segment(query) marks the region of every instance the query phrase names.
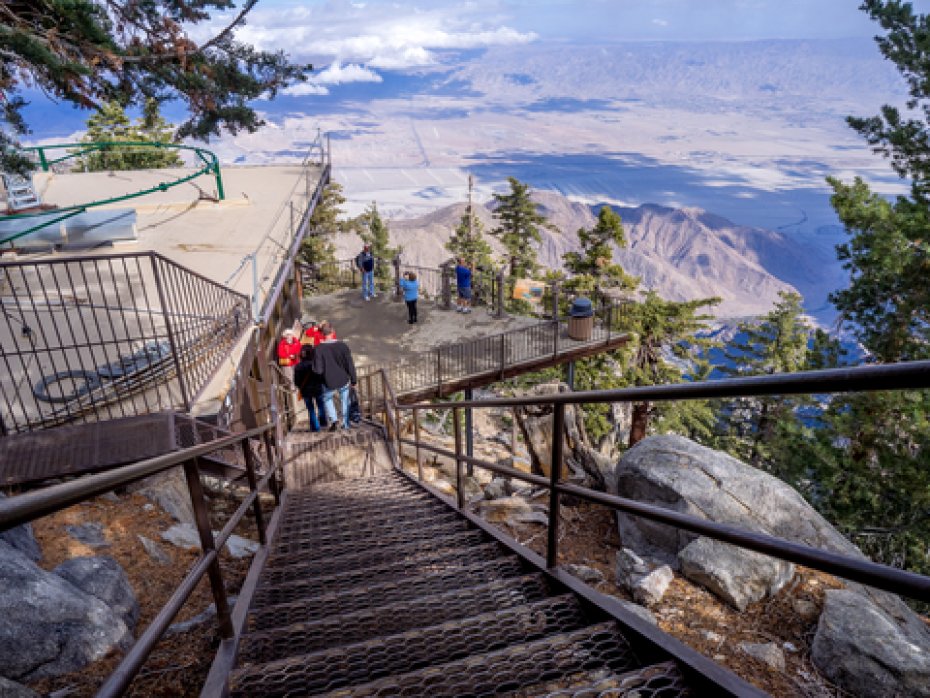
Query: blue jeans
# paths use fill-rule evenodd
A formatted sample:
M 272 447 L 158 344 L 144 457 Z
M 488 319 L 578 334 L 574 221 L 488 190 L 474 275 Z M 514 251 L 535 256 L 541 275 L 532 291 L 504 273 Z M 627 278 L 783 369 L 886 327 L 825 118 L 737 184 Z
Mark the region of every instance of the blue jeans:
M 304 401 L 308 412 L 309 420 L 311 431 L 318 432 L 321 428 L 326 426 L 327 422 L 324 410 L 324 402 L 322 394 L 311 397 L 304 397 Z
M 339 392 L 340 403 L 342 422 L 343 427 L 349 429 L 349 421 L 348 417 L 349 411 L 349 400 L 350 384 L 347 384 L 340 388 L 332 390 L 324 387 L 322 398 L 324 405 L 327 418 L 330 424 L 337 424 L 337 416 L 334 401 L 335 392 Z
M 367 299 L 375 296 L 374 275 L 374 271 L 362 271 L 362 294 L 363 298 Z

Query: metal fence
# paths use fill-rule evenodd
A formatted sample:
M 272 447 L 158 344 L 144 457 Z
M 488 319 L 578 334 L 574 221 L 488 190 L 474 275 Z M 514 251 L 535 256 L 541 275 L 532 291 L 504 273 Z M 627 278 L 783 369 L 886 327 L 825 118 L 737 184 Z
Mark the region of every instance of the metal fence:
M 400 276 L 408 272 L 415 272 L 419 285 L 419 297 L 424 300 L 438 302 L 448 306 L 456 296 L 457 291 L 454 267 L 424 267 L 405 263 L 401 260 L 387 260 L 375 257 L 375 285 L 378 293 L 394 294 Z M 324 295 L 351 288 L 359 288 L 361 284 L 361 273 L 355 265 L 354 259 L 310 265 L 302 265 L 302 277 L 305 295 Z M 499 277 L 491 270 L 476 270 L 472 276 L 473 306 L 493 306 L 496 302 Z
M 75 421 L 97 421 L 182 407 L 187 410 L 249 324 L 249 299 L 152 252 L 0 263 L 0 394 L 0 433 L 28 431 Z
M 611 345 L 627 336 L 616 329 L 621 323 L 622 306 L 605 306 L 596 313 L 589 335 L 583 339 L 575 339 L 569 336 L 568 322 L 550 320 L 464 342 L 442 345 L 427 351 L 412 354 L 398 362 L 385 366 L 369 366 L 359 370 L 363 400 L 381 399 L 380 381 L 371 381 L 365 378 L 383 371 L 398 395 L 419 394 L 429 390 L 440 396 L 444 389 L 470 378 L 503 378 L 519 368 L 530 369 L 533 365 L 548 362 L 558 363 L 561 355 L 583 348 L 606 344 Z

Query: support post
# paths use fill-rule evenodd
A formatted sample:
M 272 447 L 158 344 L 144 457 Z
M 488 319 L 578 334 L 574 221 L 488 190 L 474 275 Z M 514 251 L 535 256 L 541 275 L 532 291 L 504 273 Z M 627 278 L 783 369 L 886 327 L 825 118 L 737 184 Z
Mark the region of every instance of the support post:
M 400 268 L 401 262 L 399 254 L 393 258 L 392 262 L 394 270 L 394 296 L 396 300 L 401 300 L 400 281 Z
M 214 160 L 213 167 L 217 189 L 217 198 L 222 201 L 225 197 L 224 185 L 219 162 L 214 154 Z
M 473 413 L 473 410 L 470 406 L 465 409 L 465 425 L 466 447 L 466 455 L 470 458 L 474 457 Z M 467 402 L 473 399 L 473 388 L 466 388 L 464 392 L 464 398 Z M 467 476 L 473 476 L 474 470 L 472 463 L 467 463 Z
M 258 535 L 260 544 L 264 545 L 267 543 L 266 534 L 266 529 L 259 496 L 257 490 L 257 482 L 255 472 L 255 458 L 250 445 L 249 439 L 243 439 L 241 442 L 246 468 L 246 473 L 250 491 L 255 492 L 256 496 L 253 507 Z
M 185 462 L 183 467 L 190 494 L 202 549 L 204 553 L 215 550 L 215 543 L 209 522 L 203 490 L 196 461 L 192 460 Z M 220 635 L 224 639 L 228 639 L 234 636 L 234 631 L 218 556 L 209 566 L 208 573 L 216 609 Z
M 275 456 L 275 450 L 272 444 L 270 431 L 263 434 L 263 442 L 265 446 L 266 456 L 268 460 L 269 468 L 273 469 L 275 473 L 269 480 L 269 485 L 275 500 L 275 505 L 280 505 L 281 497 L 281 492 L 284 486 L 283 478 L 283 474 L 278 471 L 279 464 Z M 283 443 L 279 440 L 278 443 Z
M 37 150 L 40 162 L 41 167 L 44 172 L 48 172 L 49 167 L 45 153 L 44 148 L 40 147 Z
M 446 264 L 441 267 L 441 286 L 442 310 L 448 310 L 451 308 L 451 285 L 450 270 L 449 266 Z
M 456 488 L 457 506 L 461 511 L 464 507 L 464 499 L 462 457 L 462 440 L 460 420 L 460 416 L 461 408 L 453 407 L 453 414 L 454 436 L 456 461 Z
M 417 469 L 418 478 L 419 482 L 423 480 L 422 463 L 421 457 L 420 440 L 419 410 L 415 408 L 413 411 L 414 427 L 415 449 Z
M 441 397 L 442 375 L 441 347 L 441 346 L 436 348 L 436 352 L 437 360 L 436 364 L 437 368 L 437 397 Z
M 181 396 L 186 411 L 190 411 L 191 405 L 187 389 L 186 380 L 182 369 L 178 347 L 171 320 L 162 278 L 154 253 L 149 254 L 156 286 L 156 290 L 164 319 L 169 343 L 177 376 Z
M 560 478 L 563 456 L 564 434 L 564 413 L 565 407 L 563 403 L 556 403 L 554 407 L 553 415 L 552 446 L 551 456 L 549 520 L 547 548 L 547 568 L 555 568 L 558 563 L 558 540 L 560 497 L 558 489 Z
M 500 334 L 499 359 L 499 364 L 500 368 L 499 375 L 499 380 L 504 381 L 506 362 L 506 350 L 505 333 Z
M 498 271 L 497 278 L 497 317 L 502 319 L 505 315 L 504 305 L 505 299 L 505 280 L 504 269 L 502 268 Z
M 571 391 L 574 391 L 575 387 L 575 364 L 574 360 L 567 362 L 567 379 L 566 381 Z

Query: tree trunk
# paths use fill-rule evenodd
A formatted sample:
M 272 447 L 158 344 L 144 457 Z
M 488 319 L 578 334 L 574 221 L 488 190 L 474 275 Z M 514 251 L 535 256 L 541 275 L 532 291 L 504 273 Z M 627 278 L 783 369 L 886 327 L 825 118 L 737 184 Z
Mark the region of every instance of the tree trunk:
M 649 419 L 649 402 L 643 402 L 641 403 L 634 403 L 632 410 L 629 444 L 630 448 L 646 437 Z

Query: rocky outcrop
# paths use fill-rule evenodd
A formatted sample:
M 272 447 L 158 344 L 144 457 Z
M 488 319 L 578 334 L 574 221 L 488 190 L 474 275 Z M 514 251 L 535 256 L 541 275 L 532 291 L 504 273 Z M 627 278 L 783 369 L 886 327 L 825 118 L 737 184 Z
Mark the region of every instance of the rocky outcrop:
M 180 523 L 171 527 L 161 534 L 162 539 L 178 547 L 182 548 L 199 550 L 201 546 L 199 533 L 193 524 Z M 227 539 L 224 549 L 233 557 L 238 559 L 254 555 L 260 547 L 258 543 L 234 534 Z M 213 531 L 214 540 L 219 535 L 219 531 Z
M 568 404 L 565 408 L 565 428 L 563 449 L 564 455 L 561 477 L 598 490 L 607 490 L 608 474 L 612 469 L 611 462 L 591 446 L 584 428 L 583 412 Z M 551 457 L 554 440 L 552 432 L 553 408 L 549 405 L 523 406 L 514 410 L 536 473 L 549 476 L 551 469 Z M 569 391 L 568 385 L 559 383 L 536 385 L 526 395 L 546 395 Z
M 13 548 L 24 554 L 30 559 L 34 561 L 39 561 L 42 557 L 41 549 L 34 535 L 31 524 L 26 523 L 0 533 L 0 542 L 4 542 Z M 6 494 L 0 493 L 0 499 L 6 498 Z
M 738 610 L 743 611 L 750 604 L 773 595 L 792 579 L 794 572 L 794 564 L 707 538 L 701 537 L 686 546 L 678 555 L 682 575 L 693 582 L 703 586 Z
M 27 681 L 76 671 L 108 654 L 112 649 L 127 645 L 132 639 L 129 630 L 116 613 L 100 600 L 80 590 L 60 576 L 43 570 L 25 555 L 5 543 L 0 542 L 0 622 L 0 675 L 18 681 Z
M 669 435 L 649 437 L 630 449 L 618 463 L 614 479 L 619 495 L 699 517 L 756 531 L 853 557 L 865 556 L 786 484 L 728 455 L 701 446 L 685 438 Z M 930 631 L 920 618 L 897 596 L 849 582 L 841 595 L 831 591 L 814 640 L 818 664 L 838 685 L 856 695 L 928 695 L 912 692 L 911 683 L 927 685 L 926 662 L 930 654 Z M 751 552 L 737 552 L 729 546 L 700 541 L 697 536 L 666 525 L 651 523 L 618 513 L 618 525 L 624 545 L 679 565 L 682 573 L 738 607 L 758 596 L 774 593 L 789 577 L 790 567 L 763 556 L 753 565 Z M 884 682 L 879 692 L 864 691 L 862 681 Z M 892 654 L 898 654 L 901 664 L 892 663 Z M 825 670 L 829 664 L 837 665 L 830 673 Z
M 27 687 L 0 676 L 0 698 L 40 698 L 39 694 L 33 691 Z
M 125 571 L 114 558 L 107 556 L 71 558 L 58 566 L 52 571 L 63 578 L 82 591 L 100 600 L 112 609 L 123 621 L 130 630 L 134 629 L 139 613 L 139 605 Z
M 810 655 L 816 667 L 833 682 L 864 698 L 881 698 L 888 696 L 930 697 L 930 646 L 897 623 L 885 612 L 860 594 L 850 590 L 828 590 Z
M 136 491 L 155 503 L 180 523 L 194 524 L 195 520 L 189 492 L 184 475 L 180 468 L 175 468 L 163 473 L 144 479 L 137 485 L 131 486 L 131 491 Z

